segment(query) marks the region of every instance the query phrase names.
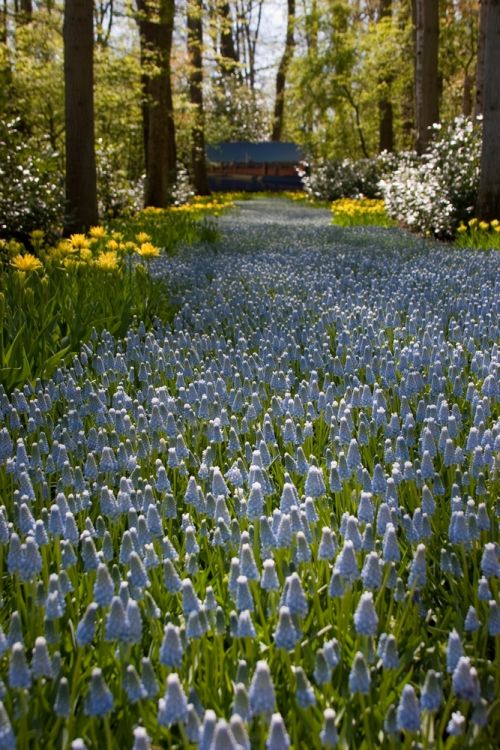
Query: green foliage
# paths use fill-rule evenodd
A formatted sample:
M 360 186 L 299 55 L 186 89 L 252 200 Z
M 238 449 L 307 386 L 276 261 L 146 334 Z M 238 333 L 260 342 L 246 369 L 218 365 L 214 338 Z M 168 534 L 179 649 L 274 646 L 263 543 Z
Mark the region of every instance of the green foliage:
M 134 241 L 139 234 L 143 233 L 149 236 L 154 245 L 161 247 L 165 253 L 172 254 L 182 244 L 192 244 L 196 242 L 215 242 L 218 237 L 218 234 L 214 220 L 211 216 L 213 206 L 210 202 L 207 209 L 201 204 L 188 204 L 167 209 L 147 208 L 132 217 L 126 218 L 119 218 L 112 222 L 113 228 L 120 233 L 125 241 Z
M 316 16 L 313 25 L 310 13 L 298 22 L 298 33 L 305 36 L 306 45 L 302 53 L 297 55 L 291 69 L 291 85 L 288 101 L 288 133 L 317 158 L 357 158 L 376 153 L 378 149 L 378 105 L 382 94 L 391 99 L 395 112 L 396 139 L 398 146 L 405 146 L 407 138 L 404 126 L 404 110 L 407 105 L 409 83 L 412 75 L 411 55 L 409 55 L 410 29 L 408 11 L 404 3 L 394 3 L 393 17 L 380 20 L 360 21 L 354 6 L 341 0 L 333 4 L 316 3 Z
M 141 116 L 141 71 L 136 39 L 125 25 L 126 34 L 119 36 L 112 45 L 97 44 L 94 53 L 96 159 L 97 163 L 99 211 L 103 218 L 109 218 L 125 211 L 137 210 L 142 203 L 142 177 L 144 169 Z M 16 27 L 15 53 L 5 45 L 0 45 L 0 81 L 5 80 L 9 95 L 0 101 L 0 116 L 8 121 L 16 119 L 22 129 L 23 158 L 33 160 L 39 169 L 40 152 L 44 158 L 49 146 L 52 151 L 50 162 L 51 173 L 62 186 L 64 175 L 64 90 L 62 16 L 60 9 L 54 8 L 50 14 L 40 9 L 33 13 L 33 22 Z M 46 223 L 39 216 L 24 226 L 17 220 L 16 231 L 24 231 L 27 235 L 33 228 L 46 228 Z M 30 183 L 26 179 L 16 199 L 22 202 L 23 191 L 30 203 Z M 51 213 L 51 199 L 47 196 L 48 215 Z M 42 189 L 39 202 L 43 204 L 45 197 Z M 12 233 L 12 227 L 5 236 Z

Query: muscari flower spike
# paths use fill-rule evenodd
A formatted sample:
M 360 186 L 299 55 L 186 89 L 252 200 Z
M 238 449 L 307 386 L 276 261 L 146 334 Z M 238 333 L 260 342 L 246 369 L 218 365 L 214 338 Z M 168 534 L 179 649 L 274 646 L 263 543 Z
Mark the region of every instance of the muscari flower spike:
M 170 673 L 167 678 L 167 684 L 165 696 L 159 699 L 158 708 L 158 722 L 163 726 L 168 727 L 175 723 L 183 723 L 187 721 L 188 715 L 188 702 L 179 678 L 178 673 Z
M 269 667 L 266 661 L 260 659 L 257 664 L 249 689 L 250 713 L 252 717 L 260 714 L 271 715 L 275 708 L 275 693 L 270 671 Z

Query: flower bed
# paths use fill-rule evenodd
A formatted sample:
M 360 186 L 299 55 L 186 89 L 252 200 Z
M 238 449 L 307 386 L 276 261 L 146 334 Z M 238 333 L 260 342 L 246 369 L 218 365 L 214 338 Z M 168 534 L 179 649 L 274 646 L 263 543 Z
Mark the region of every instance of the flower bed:
M 311 211 L 308 225 L 295 223 L 293 206 L 275 217 L 264 203 L 249 202 L 238 218 L 224 218 L 226 245 L 202 258 L 197 251 L 152 260 L 152 275 L 169 278 L 180 307 L 171 327 L 158 322 L 117 339 L 106 332 L 85 342 L 69 367 L 57 371 L 49 381 L 0 397 L 0 573 L 2 581 L 0 747 L 147 748 L 245 748 L 396 747 L 494 747 L 497 739 L 500 619 L 498 601 L 499 304 L 499 255 L 458 250 L 445 255 L 397 232 L 327 226 L 328 218 Z

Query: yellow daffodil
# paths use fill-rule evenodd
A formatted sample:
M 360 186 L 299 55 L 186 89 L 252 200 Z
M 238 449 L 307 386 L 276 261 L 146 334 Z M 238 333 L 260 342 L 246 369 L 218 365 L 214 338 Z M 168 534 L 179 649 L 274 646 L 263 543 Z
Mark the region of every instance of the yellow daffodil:
M 491 227 L 496 230 L 500 225 L 500 221 L 497 219 L 495 219 L 491 221 Z
M 488 231 L 490 226 L 488 222 L 482 221 L 479 224 L 479 228 L 483 231 Z
M 467 227 L 462 223 L 458 226 L 457 231 L 457 232 L 462 233 L 467 232 Z
M 470 228 L 476 227 L 478 223 L 478 219 L 477 218 L 473 218 L 469 220 L 468 224 Z
M 119 244 L 117 240 L 115 239 L 111 239 L 106 243 L 106 246 L 110 252 L 115 252 L 118 250 Z
M 141 244 L 138 250 L 139 255 L 144 258 L 151 258 L 160 256 L 160 251 L 158 247 L 154 246 L 151 242 L 145 242 Z
M 92 226 L 89 231 L 89 235 L 94 239 L 101 239 L 105 237 L 107 233 L 105 228 L 101 226 Z
M 102 253 L 98 256 L 94 262 L 95 266 L 99 269 L 103 271 L 112 271 L 117 270 L 119 265 L 118 261 L 118 257 L 115 251 L 109 250 Z
M 40 260 L 35 256 L 29 253 L 23 255 L 19 254 L 14 257 L 11 262 L 11 266 L 17 270 L 25 273 L 29 273 L 38 270 L 42 268 L 42 264 Z
M 80 249 L 88 247 L 89 241 L 85 234 L 78 233 L 70 236 L 69 241 L 71 246 L 76 249 Z
M 136 236 L 136 240 L 140 243 L 146 243 L 151 241 L 151 236 L 145 232 L 139 232 Z

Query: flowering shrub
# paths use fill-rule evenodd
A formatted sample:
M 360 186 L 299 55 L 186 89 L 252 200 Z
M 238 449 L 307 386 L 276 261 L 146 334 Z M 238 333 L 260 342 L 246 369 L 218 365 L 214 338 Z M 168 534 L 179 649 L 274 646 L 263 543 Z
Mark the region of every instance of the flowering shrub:
M 178 206 L 186 204 L 191 201 L 195 194 L 194 190 L 191 183 L 189 173 L 186 168 L 181 166 L 177 170 L 177 178 L 176 183 L 172 192 L 172 197 L 174 205 Z
M 102 139 L 96 139 L 96 162 L 98 201 L 99 215 L 107 220 L 120 216 L 127 216 L 140 210 L 143 206 L 144 184 L 144 175 L 134 182 L 130 180 L 120 165 L 122 159 L 118 153 L 114 153 L 111 146 L 103 143 Z
M 356 198 L 360 197 L 379 198 L 380 192 L 379 183 L 383 176 L 394 167 L 396 157 L 385 152 L 377 157 L 370 159 L 353 160 L 349 159 L 341 160 L 325 160 L 303 164 L 299 172 L 304 189 L 311 199 L 330 202 L 342 198 Z
M 62 742 L 74 749 L 236 748 L 426 747 L 495 747 L 498 736 L 498 639 L 500 634 L 498 516 L 500 430 L 498 257 L 460 250 L 442 255 L 403 235 L 369 229 L 353 243 L 332 241 L 332 227 L 311 211 L 305 223 L 301 209 L 283 206 L 279 216 L 250 201 L 226 227 L 225 243 L 208 260 L 197 251 L 152 259 L 152 273 L 170 283 L 181 305 L 172 325 L 138 326 L 119 340 L 106 331 L 92 334 L 66 368 L 9 395 L 0 388 L 0 576 L 2 583 L 0 737 L 3 748 L 58 747 Z
M 425 153 L 420 157 L 410 153 L 402 156 L 396 169 L 379 183 L 390 216 L 413 231 L 445 237 L 453 234 L 459 222 L 470 218 L 474 208 L 479 182 L 479 167 L 481 143 L 479 125 L 470 118 L 459 117 L 448 127 L 437 125 L 433 126 L 435 132 L 433 140 Z
M 8 121 L 0 120 L 0 237 L 5 239 L 14 237 L 24 241 L 32 230 L 39 229 L 50 235 L 55 235 L 62 224 L 64 205 L 64 194 L 57 156 L 44 144 L 36 144 L 30 143 L 17 120 Z

